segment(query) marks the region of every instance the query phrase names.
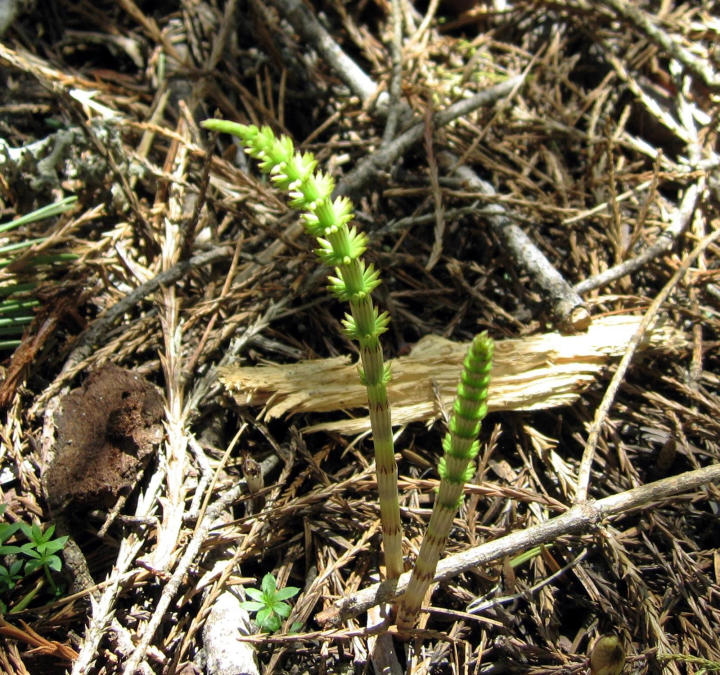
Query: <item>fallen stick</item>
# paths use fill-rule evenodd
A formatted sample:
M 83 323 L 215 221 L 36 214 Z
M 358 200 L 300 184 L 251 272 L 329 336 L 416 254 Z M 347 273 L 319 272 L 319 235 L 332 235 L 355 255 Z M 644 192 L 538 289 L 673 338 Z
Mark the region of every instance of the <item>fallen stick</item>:
M 496 341 L 489 405 L 490 410 L 539 410 L 571 404 L 590 386 L 614 358 L 621 358 L 642 317 L 626 315 L 595 319 L 586 333 L 564 335 L 554 332 L 518 339 Z M 241 406 L 265 406 L 262 417 L 270 420 L 288 414 L 366 409 L 367 397 L 354 365 L 345 356 L 297 362 L 293 364 L 274 364 L 251 367 L 226 366 L 218 369 L 218 377 Z M 442 411 L 434 391 L 438 391 L 443 405 L 450 408 L 468 345 L 429 335 L 418 342 L 409 355 L 390 360 L 392 378 L 388 390 L 393 410 L 393 424 L 399 425 L 436 419 Z M 640 349 L 677 349 L 686 344 L 684 334 L 669 323 L 656 323 L 641 344 Z M 335 431 L 349 435 L 369 431 L 369 417 L 359 417 L 315 424 L 303 431 Z
M 558 325 L 570 331 L 583 331 L 590 325 L 591 318 L 583 299 L 564 278 L 522 228 L 513 222 L 509 214 L 501 204 L 487 204 L 483 210 L 487 215 L 483 216 L 502 245 L 503 250 L 513 261 L 517 268 L 527 273 L 545 298 Z M 492 199 L 498 196 L 492 185 L 478 177 L 473 170 L 464 165 L 456 166 L 456 158 L 449 153 L 441 153 L 440 160 L 447 168 L 453 168 L 454 173 L 464 181 L 469 188 Z
M 561 515 L 529 528 L 512 532 L 505 536 L 448 557 L 438 564 L 434 582 L 442 582 L 451 579 L 468 570 L 555 540 L 562 535 L 587 532 L 599 526 L 603 520 L 657 502 L 720 480 L 720 464 L 714 464 L 707 467 L 670 477 L 599 500 L 587 502 L 574 506 Z M 390 601 L 405 591 L 411 575 L 406 571 L 399 579 L 375 584 L 338 600 L 329 608 L 316 615 L 316 620 L 327 627 L 339 625 L 343 621 L 355 616 L 378 604 Z

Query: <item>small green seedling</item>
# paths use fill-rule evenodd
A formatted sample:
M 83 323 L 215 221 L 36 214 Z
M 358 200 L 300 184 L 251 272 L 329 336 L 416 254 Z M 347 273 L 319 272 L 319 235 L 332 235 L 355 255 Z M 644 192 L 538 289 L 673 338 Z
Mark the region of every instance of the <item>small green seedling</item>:
M 16 560 L 7 567 L 4 565 L 0 564 L 0 594 L 7 590 L 12 590 L 16 585 L 24 576 L 22 572 L 23 560 Z M 4 542 L 8 540 L 20 527 L 20 523 L 6 523 L 0 523 L 0 555 L 14 555 L 20 552 L 20 547 L 13 545 L 6 545 Z M 6 505 L 0 503 L 0 516 L 5 512 Z
M 7 567 L 0 564 L 0 591 L 9 590 L 14 589 L 18 582 L 22 580 L 25 576 L 22 570 L 24 560 L 16 560 Z M 10 547 L 2 547 L 6 549 Z
M 10 523 L 2 522 L 0 525 L 0 555 L 19 552 L 19 547 L 10 545 L 5 546 L 4 542 L 8 539 L 19 529 L 20 525 L 19 523 Z M 0 504 L 0 516 L 4 513 L 7 507 L 7 504 Z
M 291 606 L 283 601 L 293 597 L 301 590 L 297 587 L 288 586 L 281 589 L 276 589 L 276 581 L 273 574 L 269 573 L 264 576 L 261 585 L 261 589 L 246 588 L 245 592 L 254 600 L 242 602 L 241 607 L 246 610 L 256 612 L 255 622 L 260 630 L 264 632 L 275 632 L 280 629 L 283 619 L 287 618 L 291 611 Z
M 59 596 L 62 592 L 52 577 L 51 570 L 60 571 L 62 562 L 57 553 L 63 549 L 69 537 L 65 536 L 52 539 L 56 527 L 50 524 L 44 532 L 39 524 L 29 525 L 22 522 L 11 523 L 3 522 L 0 525 L 0 556 L 10 556 L 2 559 L 0 566 L 0 596 L 6 596 L 9 592 L 14 590 L 31 575 L 41 568 L 54 595 Z M 13 604 L 9 613 L 21 612 L 33 599 L 43 585 L 41 580 L 17 602 Z M 11 537 L 20 531 L 28 541 L 20 545 L 4 543 Z M 0 599 L 0 614 L 8 613 L 6 604 Z M 0 503 L 0 516 L 5 512 L 6 505 Z
M 57 572 L 61 570 L 62 560 L 55 554 L 63 548 L 69 537 L 65 536 L 52 539 L 55 528 L 54 524 L 49 525 L 45 531 L 37 524 L 29 525 L 25 523 L 20 523 L 20 529 L 30 541 L 20 547 L 20 551 L 31 559 L 25 564 L 25 573 L 30 574 L 42 567 L 46 577 L 54 593 L 58 595 L 60 591 L 54 581 L 50 572 L 51 569 Z

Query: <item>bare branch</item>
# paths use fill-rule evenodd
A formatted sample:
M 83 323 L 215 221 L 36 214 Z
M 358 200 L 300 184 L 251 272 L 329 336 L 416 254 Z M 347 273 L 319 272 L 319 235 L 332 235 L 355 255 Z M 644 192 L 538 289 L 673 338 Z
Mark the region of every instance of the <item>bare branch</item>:
M 485 565 L 505 557 L 554 540 L 561 536 L 587 532 L 599 526 L 603 520 L 637 509 L 720 480 L 720 464 L 715 464 L 707 467 L 668 478 L 596 501 L 575 505 L 563 514 L 531 528 L 520 530 L 447 558 L 439 563 L 434 581 L 439 582 L 447 581 L 476 566 Z M 380 603 L 389 602 L 404 592 L 410 579 L 410 573 L 405 573 L 397 580 L 373 585 L 335 602 L 333 607 L 316 615 L 316 620 L 325 625 L 334 626 L 349 618 L 357 615 Z

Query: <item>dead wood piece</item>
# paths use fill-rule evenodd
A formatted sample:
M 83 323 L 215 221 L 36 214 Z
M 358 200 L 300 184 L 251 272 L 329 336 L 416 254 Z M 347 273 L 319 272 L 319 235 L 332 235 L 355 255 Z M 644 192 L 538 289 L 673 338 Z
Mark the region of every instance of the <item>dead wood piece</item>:
M 595 320 L 587 332 L 569 336 L 555 332 L 519 339 L 496 341 L 489 406 L 491 410 L 535 410 L 567 405 L 576 400 L 613 358 L 621 356 L 640 322 L 640 317 L 627 315 L 607 317 Z M 266 405 L 264 416 L 270 419 L 303 412 L 326 412 L 367 407 L 367 395 L 358 377 L 356 367 L 343 357 L 298 362 L 290 365 L 267 365 L 256 367 L 230 366 L 218 369 L 219 378 L 241 406 Z M 408 356 L 399 357 L 390 361 L 392 377 L 388 390 L 393 407 L 393 422 L 398 425 L 438 418 L 439 412 L 434 392 L 435 384 L 444 405 L 450 408 L 468 345 L 431 335 L 418 342 Z M 684 334 L 668 323 L 658 323 L 647 335 L 642 345 L 646 349 L 677 349 L 686 343 Z M 370 429 L 369 417 L 314 424 L 305 431 L 331 430 L 347 434 L 361 433 Z
M 207 659 L 206 672 L 210 675 L 233 675 L 239 673 L 250 675 L 259 675 L 254 646 L 250 643 L 239 638 L 244 635 L 253 634 L 248 613 L 240 607 L 240 601 L 231 590 L 225 590 L 215 600 L 203 628 L 203 641 Z

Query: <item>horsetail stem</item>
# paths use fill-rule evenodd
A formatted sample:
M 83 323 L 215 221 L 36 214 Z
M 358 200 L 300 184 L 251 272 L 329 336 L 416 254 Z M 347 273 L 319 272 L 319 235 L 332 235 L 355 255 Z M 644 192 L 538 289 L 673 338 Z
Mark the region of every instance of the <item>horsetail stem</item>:
M 210 130 L 234 135 L 241 140 L 249 154 L 259 160 L 262 171 L 270 175 L 274 183 L 290 194 L 290 205 L 301 211 L 307 231 L 316 238 L 319 245 L 316 252 L 322 261 L 335 269 L 336 276 L 329 276 L 330 288 L 339 299 L 349 303 L 350 309 L 343 322 L 346 334 L 359 343 L 361 364 L 360 376 L 367 389 L 369 410 L 373 434 L 386 571 L 388 579 L 398 578 L 403 571 L 402 550 L 402 528 L 398 501 L 397 468 L 394 456 L 390 409 L 386 388 L 390 378 L 389 368 L 384 362 L 379 337 L 387 329 L 389 318 L 386 313 L 379 314 L 372 301 L 371 294 L 380 282 L 379 274 L 372 265 L 365 265 L 361 257 L 367 247 L 367 236 L 348 225 L 353 216 L 353 206 L 349 199 L 343 197 L 332 200 L 334 181 L 329 174 L 316 170 L 317 163 L 312 153 L 296 153 L 292 140 L 286 136 L 277 137 L 268 126 L 260 128 L 216 119 L 202 121 L 202 126 Z
M 397 624 L 401 633 L 413 628 L 424 597 L 434 576 L 437 564 L 446 544 L 455 514 L 463 500 L 463 486 L 473 476 L 473 468 L 470 464 L 479 451 L 478 435 L 482 421 L 487 412 L 487 398 L 494 344 L 485 332 L 474 338 L 464 362 L 447 434 L 443 441 L 444 456 L 439 463 L 438 472 L 441 479 L 430 520 L 407 589 L 400 602 Z

